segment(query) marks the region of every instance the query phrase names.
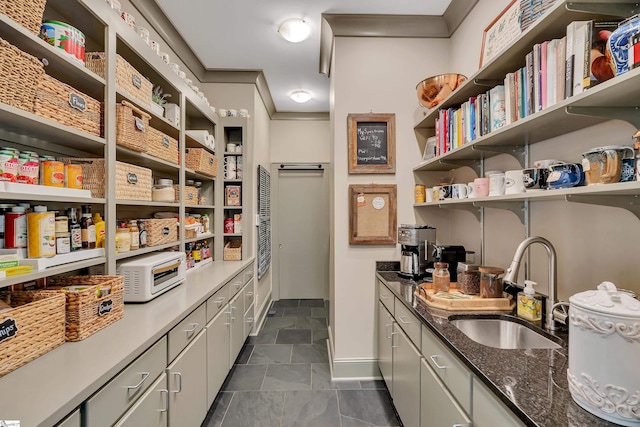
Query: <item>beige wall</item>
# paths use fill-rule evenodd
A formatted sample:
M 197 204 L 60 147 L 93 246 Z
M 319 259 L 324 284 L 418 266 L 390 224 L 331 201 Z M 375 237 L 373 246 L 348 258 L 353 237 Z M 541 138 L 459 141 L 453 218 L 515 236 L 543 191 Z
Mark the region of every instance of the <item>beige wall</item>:
M 330 161 L 330 144 L 332 136 L 330 132 L 329 120 L 273 120 L 271 123 L 271 160 L 273 163 L 286 162 L 312 162 L 325 163 Z

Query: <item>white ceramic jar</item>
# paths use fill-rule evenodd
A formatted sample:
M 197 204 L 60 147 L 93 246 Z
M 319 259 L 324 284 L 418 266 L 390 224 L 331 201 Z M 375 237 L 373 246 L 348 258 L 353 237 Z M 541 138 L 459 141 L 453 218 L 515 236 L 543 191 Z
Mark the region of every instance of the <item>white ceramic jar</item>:
M 569 324 L 569 365 L 567 374 L 571 395 L 575 402 L 586 410 L 599 417 L 618 424 L 628 426 L 640 426 L 640 370 L 637 366 L 640 355 L 640 302 L 626 293 L 619 292 L 613 283 L 604 282 L 599 285 L 597 290 L 582 292 L 570 297 Z

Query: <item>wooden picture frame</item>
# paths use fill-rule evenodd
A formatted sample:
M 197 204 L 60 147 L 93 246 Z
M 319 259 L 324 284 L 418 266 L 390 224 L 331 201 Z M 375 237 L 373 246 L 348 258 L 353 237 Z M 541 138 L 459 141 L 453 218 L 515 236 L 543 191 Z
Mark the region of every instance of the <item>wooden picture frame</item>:
M 356 245 L 389 245 L 397 243 L 397 185 L 370 184 L 368 185 L 349 185 L 349 244 Z
M 395 114 L 377 113 L 369 114 L 348 114 L 348 174 L 374 173 L 395 174 Z
M 520 0 L 512 0 L 509 4 L 485 29 L 483 34 L 479 65 L 480 69 L 485 64 L 500 54 L 503 49 L 511 44 L 522 32 L 520 25 Z

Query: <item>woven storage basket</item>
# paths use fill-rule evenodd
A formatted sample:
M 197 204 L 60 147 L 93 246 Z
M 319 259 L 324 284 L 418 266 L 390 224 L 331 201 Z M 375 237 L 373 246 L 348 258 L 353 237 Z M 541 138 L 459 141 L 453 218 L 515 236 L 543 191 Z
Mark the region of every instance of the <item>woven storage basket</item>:
M 44 66 L 37 58 L 24 52 L 2 39 L 0 39 L 0 102 L 30 112 L 32 112 L 36 89 L 38 82 L 44 75 Z
M 44 0 L 0 0 L 0 13 L 1 13 L 7 16 L 29 30 L 33 34 L 39 34 L 42 22 L 46 1 Z
M 178 241 L 178 226 L 175 218 L 169 218 L 167 219 L 146 219 L 142 220 L 146 231 L 147 231 L 147 246 L 156 246 Z
M 242 244 L 240 240 L 231 240 L 226 242 L 224 246 L 223 255 L 223 260 L 228 261 L 234 261 L 242 259 Z
M 66 298 L 66 341 L 80 341 L 120 319 L 124 316 L 124 277 L 120 276 L 64 276 L 50 279 L 48 289 L 55 289 L 64 294 Z M 81 290 L 66 290 L 62 288 L 70 286 L 87 286 Z M 100 292 L 109 288 L 109 295 L 100 296 Z
M 184 203 L 187 205 L 198 205 L 198 192 L 195 186 L 185 186 Z M 175 199 L 175 203 L 180 203 L 180 189 L 179 185 L 174 185 L 175 195 L 176 193 Z
M 98 101 L 64 83 L 59 81 L 52 77 L 45 74 L 38 82 L 35 94 L 35 99 L 33 105 L 33 113 L 40 116 L 53 120 L 65 125 L 73 127 L 97 136 L 101 136 L 101 107 Z
M 179 164 L 179 146 L 177 140 L 149 126 L 147 134 L 147 148 L 146 153 L 152 156 L 165 160 L 174 164 Z
M 123 101 L 116 105 L 116 144 L 135 151 L 142 152 L 146 152 L 148 147 L 148 137 L 150 129 L 149 122 L 151 116 L 127 101 Z
M 116 56 L 116 88 L 138 101 L 145 106 L 150 105 L 152 101 L 152 93 L 153 87 L 151 82 L 144 77 L 120 55 Z M 85 67 L 102 77 L 105 78 L 105 72 L 106 56 L 104 52 L 85 52 Z
M 5 334 L 15 332 L 15 335 L 9 338 L 5 338 L 0 341 L 0 377 L 35 359 L 41 355 L 64 343 L 65 327 L 65 296 L 55 291 L 41 290 L 35 291 L 0 291 L 0 299 L 14 307 L 12 310 L 0 313 L 0 328 Z
M 213 177 L 217 177 L 218 162 L 217 157 L 205 149 L 199 148 L 187 148 L 186 150 L 185 163 L 186 167 L 194 170 L 197 172 Z

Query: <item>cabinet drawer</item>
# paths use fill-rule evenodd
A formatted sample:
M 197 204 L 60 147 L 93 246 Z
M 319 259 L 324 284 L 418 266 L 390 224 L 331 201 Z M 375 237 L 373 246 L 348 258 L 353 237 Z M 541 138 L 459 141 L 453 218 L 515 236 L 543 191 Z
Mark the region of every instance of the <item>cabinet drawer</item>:
M 244 281 L 244 270 L 243 270 L 235 276 L 228 282 L 229 294 L 229 298 L 233 298 L 242 288 L 245 282 Z
M 248 337 L 252 330 L 254 325 L 254 320 L 253 305 L 251 305 L 246 311 L 244 315 L 244 335 L 245 339 Z
M 524 427 L 523 422 L 518 419 L 512 411 L 508 408 L 483 384 L 477 378 L 473 378 L 473 416 L 474 426 L 479 427 L 507 426 L 514 427 Z
M 382 281 L 378 280 L 378 292 L 379 300 L 382 302 L 392 315 L 394 315 L 394 297 L 392 292 L 386 287 Z
M 254 287 L 252 283 L 248 284 L 248 286 L 247 284 L 243 290 L 244 296 L 244 307 L 247 308 L 251 306 L 253 304 L 254 300 Z
M 408 308 L 401 303 L 398 303 L 395 308 L 395 318 L 398 324 L 405 332 L 416 347 L 420 348 L 421 344 L 421 327 L 422 323 L 415 315 L 410 312 Z
M 76 409 L 73 413 L 68 416 L 65 420 L 60 423 L 55 426 L 57 427 L 81 427 L 80 410 Z
M 470 372 L 448 348 L 429 330 L 427 326 L 422 325 L 422 352 L 429 364 L 459 403 L 464 410 L 469 414 L 471 413 L 471 386 L 472 376 Z
M 202 304 L 171 330 L 168 334 L 168 358 L 169 362 L 173 361 L 178 354 L 186 347 L 191 340 L 195 338 L 198 334 L 206 325 L 206 311 L 205 304 Z
M 114 427 L 138 427 L 142 426 L 149 427 L 166 427 L 168 423 L 168 395 L 166 374 L 163 373 L 153 385 L 132 407 L 118 422 Z
M 243 270 L 243 276 L 244 284 L 245 284 L 252 280 L 254 276 L 254 263 L 251 263 L 250 265 Z
M 450 393 L 447 388 L 424 359 L 421 362 L 421 415 L 421 427 L 438 426 L 472 426 L 471 421 L 469 417 L 459 405 L 456 400 Z
M 92 427 L 111 426 L 126 410 L 132 403 L 138 399 L 163 371 L 167 365 L 167 339 L 164 337 L 155 344 L 126 368 L 86 402 L 86 413 L 87 425 Z
M 221 311 L 229 301 L 229 289 L 227 284 L 213 294 L 207 301 L 206 306 L 207 322 L 209 322 L 215 317 L 217 313 Z

